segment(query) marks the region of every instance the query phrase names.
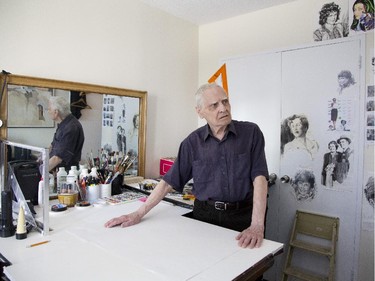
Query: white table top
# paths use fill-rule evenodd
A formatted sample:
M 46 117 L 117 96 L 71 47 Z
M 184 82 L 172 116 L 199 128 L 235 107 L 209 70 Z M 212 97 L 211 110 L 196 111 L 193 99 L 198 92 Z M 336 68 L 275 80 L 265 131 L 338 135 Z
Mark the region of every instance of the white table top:
M 254 249 L 243 249 L 238 246 L 235 238 L 237 232 L 201 222 L 181 216 L 191 210 L 161 202 L 146 216 L 140 224 L 127 228 L 105 228 L 103 223 L 112 218 L 130 212 L 138 208 L 141 202 L 138 201 L 114 206 L 98 206 L 82 208 L 71 208 L 62 213 L 50 213 L 50 226 L 53 230 L 48 237 L 35 232 L 30 233 L 27 239 L 17 240 L 14 236 L 6 238 L 0 238 L 0 252 L 13 264 L 5 268 L 5 272 L 10 279 L 15 281 L 32 280 L 77 280 L 81 281 L 90 280 L 130 280 L 134 281 L 143 280 L 169 280 L 173 281 L 184 280 L 231 280 L 268 255 L 279 251 L 283 247 L 281 243 L 265 240 L 260 248 Z M 30 248 L 27 245 L 50 239 L 49 243 Z

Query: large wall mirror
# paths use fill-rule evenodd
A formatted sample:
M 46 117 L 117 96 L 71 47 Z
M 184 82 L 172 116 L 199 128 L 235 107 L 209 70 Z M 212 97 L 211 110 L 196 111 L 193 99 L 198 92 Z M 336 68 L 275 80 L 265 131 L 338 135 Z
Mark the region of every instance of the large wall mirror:
M 72 112 L 82 124 L 85 136 L 81 162 L 85 163 L 90 159 L 100 157 L 103 150 L 114 153 L 126 153 L 130 151 L 137 156 L 136 164 L 129 173 L 138 176 L 145 176 L 145 152 L 146 120 L 147 92 L 90 84 L 23 76 L 1 73 L 1 80 L 0 97 L 1 107 L 0 118 L 3 123 L 0 129 L 0 138 L 15 142 L 40 147 L 49 147 L 57 126 L 53 121 L 48 119 L 47 109 L 49 95 L 61 95 L 70 100 Z

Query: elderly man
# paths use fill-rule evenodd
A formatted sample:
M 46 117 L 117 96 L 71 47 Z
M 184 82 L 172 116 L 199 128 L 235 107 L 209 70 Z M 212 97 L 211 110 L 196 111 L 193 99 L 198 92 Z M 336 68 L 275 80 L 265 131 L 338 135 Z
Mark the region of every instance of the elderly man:
M 199 220 L 235 230 L 240 232 L 236 237 L 239 247 L 259 247 L 264 237 L 264 228 L 268 187 L 267 182 L 268 172 L 264 150 L 264 139 L 262 133 L 256 124 L 249 122 L 243 122 L 232 120 L 229 99 L 224 89 L 215 83 L 203 85 L 196 93 L 196 110 L 199 116 L 207 121 L 206 125 L 194 131 L 181 143 L 177 158 L 172 167 L 155 188 L 147 200 L 139 209 L 132 213 L 114 218 L 105 223 L 105 227 L 113 227 L 119 225 L 123 227 L 130 226 L 140 222 L 142 218 L 156 205 L 162 200 L 165 195 L 173 189 L 181 192 L 188 181 L 193 178 L 194 183 L 193 192 L 196 198 L 193 210 L 193 217 Z
M 48 113 L 51 119 L 58 123 L 56 131 L 50 147 L 49 171 L 53 170 L 57 167 L 65 167 L 66 171 L 70 170 L 71 166 L 78 166 L 81 159 L 81 154 L 84 141 L 84 132 L 81 123 L 71 114 L 69 102 L 64 98 L 60 96 L 54 96 L 50 98 L 48 108 Z

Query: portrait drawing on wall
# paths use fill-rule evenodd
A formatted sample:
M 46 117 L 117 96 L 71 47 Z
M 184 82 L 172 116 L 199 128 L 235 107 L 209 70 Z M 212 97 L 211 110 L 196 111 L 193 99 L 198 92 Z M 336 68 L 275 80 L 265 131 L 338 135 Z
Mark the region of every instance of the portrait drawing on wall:
M 291 179 L 291 182 L 292 190 L 297 201 L 311 201 L 315 197 L 317 192 L 315 178 L 314 174 L 312 170 L 302 169 L 296 171 L 295 177 Z
M 285 158 L 289 154 L 296 153 L 299 155 L 299 159 L 306 158 L 312 161 L 319 149 L 318 143 L 308 134 L 309 126 L 309 122 L 306 116 L 302 114 L 295 114 L 288 117 L 282 121 L 281 128 L 281 153 Z
M 352 12 L 351 17 L 352 18 L 350 26 L 350 30 L 355 33 L 358 32 L 364 32 L 375 29 L 374 28 L 374 1 L 372 0 L 355 0 L 357 1 L 352 1 L 351 12 Z
M 319 21 L 319 27 L 313 33 L 313 37 L 314 41 L 321 41 L 339 38 L 347 37 L 349 33 L 348 21 L 349 21 L 347 10 L 346 6 L 344 1 L 337 1 L 335 2 L 330 2 L 323 5 L 320 9 L 318 14 L 319 16 L 318 23 Z

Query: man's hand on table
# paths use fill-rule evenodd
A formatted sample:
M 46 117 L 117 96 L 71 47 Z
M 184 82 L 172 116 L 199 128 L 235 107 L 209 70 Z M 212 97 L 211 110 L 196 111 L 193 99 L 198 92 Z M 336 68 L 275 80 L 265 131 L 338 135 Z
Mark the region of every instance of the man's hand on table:
M 126 227 L 131 226 L 137 224 L 141 221 L 142 216 L 137 212 L 133 212 L 133 213 L 128 214 L 117 217 L 110 220 L 105 223 L 104 226 L 108 228 L 114 227 L 119 225 L 122 227 Z
M 236 240 L 238 240 L 238 245 L 243 248 L 249 248 L 251 249 L 255 247 L 257 248 L 260 247 L 264 237 L 264 226 L 262 225 L 251 225 L 250 227 L 246 229 L 236 236 Z

